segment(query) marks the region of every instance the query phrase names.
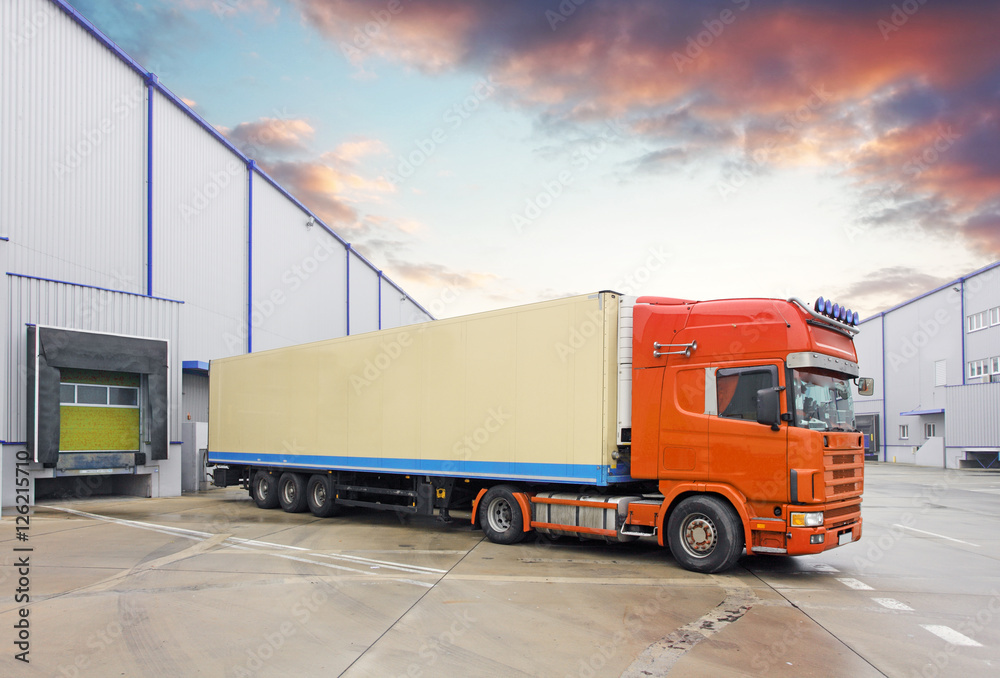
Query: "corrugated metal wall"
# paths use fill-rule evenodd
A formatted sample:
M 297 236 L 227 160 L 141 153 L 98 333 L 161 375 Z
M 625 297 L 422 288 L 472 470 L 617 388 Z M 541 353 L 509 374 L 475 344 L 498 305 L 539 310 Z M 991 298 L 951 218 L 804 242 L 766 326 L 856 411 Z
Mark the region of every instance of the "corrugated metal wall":
M 170 441 L 177 440 L 180 434 L 180 404 L 179 318 L 181 304 L 161 299 L 11 275 L 7 275 L 7 307 L 3 359 L 8 377 L 4 386 L 7 404 L 0 439 L 10 442 L 24 442 L 26 438 L 27 389 L 26 372 L 26 326 L 30 324 L 169 340 L 170 379 L 169 392 L 170 403 L 169 428 Z
M 400 299 L 405 296 L 392 284 L 383 278 L 380 282 L 381 290 L 381 328 L 386 329 L 398 327 L 403 324 L 401 318 L 401 306 Z
M 429 315 L 422 310 L 410 297 L 400 294 L 400 315 L 401 325 L 406 325 L 423 322 L 431 319 Z
M 154 97 L 153 150 L 153 291 L 155 295 L 185 301 L 181 356 L 186 360 L 207 360 L 246 352 L 246 342 L 227 340 L 226 333 L 246 318 L 247 252 L 247 169 L 242 160 L 161 94 Z
M 208 422 L 209 390 L 209 378 L 205 375 L 184 373 L 182 377 L 182 408 L 181 417 L 182 423 L 189 420 L 196 422 Z
M 988 383 L 946 388 L 947 403 L 946 408 L 947 442 L 948 447 L 1000 447 L 1000 383 Z
M 254 180 L 253 285 L 254 311 L 252 321 L 254 351 L 343 336 L 347 330 L 346 286 L 347 277 L 346 248 L 342 242 L 318 225 L 308 226 L 309 216 L 258 175 Z
M 379 277 L 377 272 L 352 250 L 350 254 L 349 268 L 350 276 L 350 331 L 352 335 L 379 330 Z
M 64 12 L 47 0 L 6 0 L 0 4 L 0 151 L 0 222 L 10 244 L 9 271 L 136 292 L 144 292 L 145 212 L 145 122 L 146 91 L 141 78 L 110 50 L 100 45 Z

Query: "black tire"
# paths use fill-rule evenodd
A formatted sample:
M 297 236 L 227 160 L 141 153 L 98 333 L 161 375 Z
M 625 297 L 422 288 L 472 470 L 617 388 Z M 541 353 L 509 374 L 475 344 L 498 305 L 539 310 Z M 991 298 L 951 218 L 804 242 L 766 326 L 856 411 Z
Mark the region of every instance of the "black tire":
M 254 476 L 251 488 L 251 494 L 257 506 L 263 509 L 271 509 L 276 508 L 279 504 L 277 479 L 273 474 L 259 469 Z
M 304 512 L 307 508 L 306 481 L 302 474 L 291 472 L 284 472 L 280 477 L 278 481 L 278 496 L 281 507 L 286 512 L 293 513 Z
M 322 518 L 331 517 L 340 513 L 341 507 L 336 504 L 330 475 L 322 474 L 314 474 L 309 479 L 306 489 L 307 506 L 314 516 Z
M 686 569 L 703 573 L 717 573 L 731 568 L 741 556 L 744 545 L 744 532 L 741 520 L 731 505 L 723 499 L 709 495 L 689 497 L 680 502 L 670 515 L 668 522 L 668 541 L 670 549 L 678 563 Z
M 480 502 L 479 509 L 479 523 L 490 542 L 507 545 L 521 542 L 526 536 L 524 529 L 524 518 L 520 505 L 512 494 L 518 491 L 514 486 L 506 485 L 499 485 L 489 489 Z

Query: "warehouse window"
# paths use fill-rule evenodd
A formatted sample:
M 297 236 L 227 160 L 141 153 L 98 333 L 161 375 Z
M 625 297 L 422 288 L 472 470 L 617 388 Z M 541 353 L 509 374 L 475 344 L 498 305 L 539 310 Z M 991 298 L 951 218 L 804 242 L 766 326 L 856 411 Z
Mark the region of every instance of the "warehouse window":
M 128 387 L 83 384 L 61 383 L 60 388 L 60 400 L 62 406 L 96 406 L 119 407 L 138 407 L 138 388 Z
M 931 438 L 936 436 L 936 424 L 932 423 L 925 423 L 925 438 Z
M 987 312 L 984 311 L 976 314 L 969 315 L 967 319 L 967 330 L 969 333 L 981 330 L 988 326 L 988 321 Z
M 995 375 L 1000 374 L 1000 357 L 995 357 L 991 359 L 991 374 Z
M 899 430 L 899 439 L 905 440 L 909 438 L 908 425 L 900 425 Z
M 1000 325 L 1000 306 L 994 308 L 989 311 L 989 320 L 991 326 Z
M 968 374 L 969 378 L 977 378 L 989 374 L 989 367 L 990 369 L 989 361 L 985 360 L 979 360 L 977 361 L 971 361 L 968 366 Z

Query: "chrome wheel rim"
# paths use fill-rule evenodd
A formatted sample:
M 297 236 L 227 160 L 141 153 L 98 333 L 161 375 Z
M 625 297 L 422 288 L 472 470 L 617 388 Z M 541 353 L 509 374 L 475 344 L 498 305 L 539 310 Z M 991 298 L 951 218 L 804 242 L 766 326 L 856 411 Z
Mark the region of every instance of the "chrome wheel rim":
M 698 513 L 689 515 L 682 523 L 681 532 L 681 542 L 688 553 L 692 556 L 698 558 L 705 558 L 713 552 L 718 542 L 718 531 L 714 522 L 706 514 Z
M 497 532 L 505 532 L 511 528 L 513 523 L 513 512 L 509 502 L 505 498 L 499 497 L 492 500 L 487 508 L 487 518 L 491 528 Z

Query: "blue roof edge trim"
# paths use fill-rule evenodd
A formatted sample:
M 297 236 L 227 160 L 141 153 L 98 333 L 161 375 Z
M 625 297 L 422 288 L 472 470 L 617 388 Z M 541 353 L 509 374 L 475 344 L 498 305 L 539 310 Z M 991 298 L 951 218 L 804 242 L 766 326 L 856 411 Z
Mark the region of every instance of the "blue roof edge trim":
M 918 416 L 923 415 L 942 414 L 946 411 L 942 408 L 937 409 L 917 410 L 902 412 L 901 411 L 900 416 Z
M 127 295 L 136 296 L 147 299 L 151 299 L 181 304 L 185 303 L 184 301 L 171 299 L 163 297 L 158 297 L 140 293 L 112 289 L 88 284 L 78 283 L 42 277 L 10 272 L 6 272 L 7 276 L 23 278 L 68 285 Z
M 208 361 L 188 360 L 182 361 L 182 369 L 186 371 L 206 372 L 206 374 L 209 370 L 210 363 Z
M 882 316 L 926 297 L 937 293 L 947 288 L 956 284 L 961 284 L 974 277 L 995 268 L 1000 267 L 1000 260 L 987 265 L 973 272 L 955 279 L 936 288 L 911 299 L 900 303 L 890 308 L 862 320 L 859 325 Z
M 166 97 L 201 127 L 233 153 L 246 165 L 250 165 L 251 159 L 246 156 L 221 133 L 193 110 L 142 66 L 92 23 L 64 0 L 49 0 L 110 50 L 142 77 L 145 82 Z M 320 218 L 259 167 L 255 165 L 252 169 L 257 171 L 261 177 L 318 223 L 326 231 L 346 247 L 348 243 L 336 233 Z M 387 277 L 383 276 L 393 286 L 430 318 L 435 319 L 432 314 L 397 284 Z M 370 261 L 359 254 L 362 261 L 374 271 L 380 271 Z

